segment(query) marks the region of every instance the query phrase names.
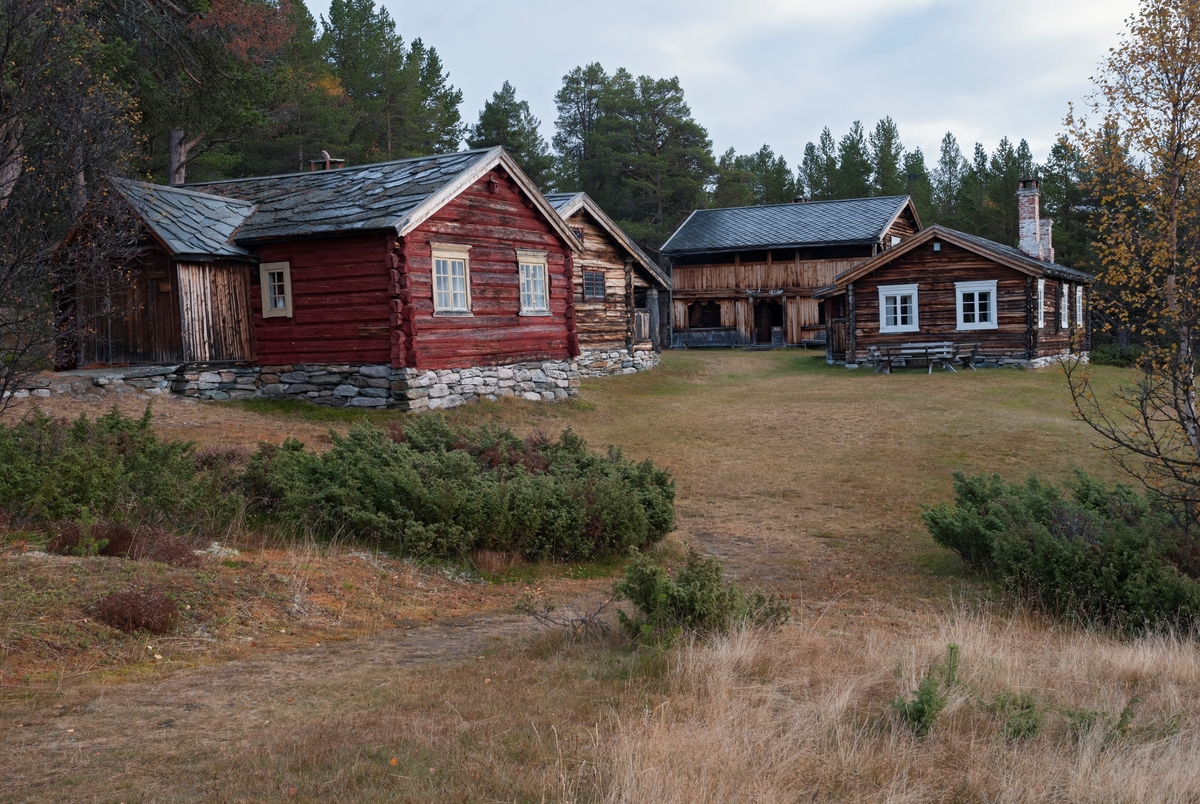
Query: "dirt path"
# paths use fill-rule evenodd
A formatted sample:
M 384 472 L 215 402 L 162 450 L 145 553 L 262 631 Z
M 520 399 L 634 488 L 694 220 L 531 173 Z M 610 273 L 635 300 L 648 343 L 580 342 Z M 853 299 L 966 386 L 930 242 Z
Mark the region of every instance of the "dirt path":
M 401 684 L 414 668 L 434 661 L 452 663 L 471 661 L 497 647 L 529 638 L 540 630 L 528 616 L 507 615 L 463 617 L 431 625 L 384 632 L 374 636 L 182 671 L 164 680 L 113 685 L 91 684 L 65 689 L 57 703 L 44 699 L 6 705 L 0 715 L 0 780 L 0 801 L 64 801 L 64 791 L 83 777 L 101 783 L 90 793 L 73 800 L 118 800 L 111 797 L 124 789 L 135 800 L 207 800 L 203 788 L 182 789 L 162 774 L 146 774 L 147 765 L 168 768 L 176 761 L 186 762 L 250 750 L 259 734 L 288 729 L 293 715 L 308 721 L 355 706 L 361 697 L 390 684 Z M 114 775 L 113 758 L 137 759 Z

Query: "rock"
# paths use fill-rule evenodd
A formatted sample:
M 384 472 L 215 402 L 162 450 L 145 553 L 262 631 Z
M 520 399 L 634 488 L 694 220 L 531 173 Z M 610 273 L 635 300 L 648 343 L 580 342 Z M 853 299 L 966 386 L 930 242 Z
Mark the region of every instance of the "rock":
M 237 378 L 237 374 L 232 371 L 223 371 L 219 373 L 220 381 L 224 383 L 231 383 L 235 382 Z
M 317 386 L 305 383 L 296 383 L 286 387 L 286 392 L 293 395 L 298 394 L 313 392 L 317 390 Z
M 274 373 L 264 373 L 259 376 L 259 378 L 263 384 L 274 384 L 280 381 L 279 375 Z
M 529 391 L 521 394 L 521 398 L 531 401 L 541 401 L 541 396 L 537 393 Z
M 438 398 L 431 398 L 428 403 L 428 408 L 432 410 L 451 408 L 463 404 L 465 401 L 462 396 L 455 394 L 450 395 Z
M 374 387 L 360 388 L 360 393 L 363 397 L 372 398 L 387 398 L 391 392 L 387 389 Z
M 428 395 L 430 399 L 442 398 L 448 396 L 450 392 L 449 388 L 446 384 L 440 383 L 430 387 Z
M 202 383 L 220 383 L 222 380 L 220 374 L 216 372 L 205 371 L 200 373 L 197 380 Z
M 317 376 L 311 376 L 309 382 L 315 385 L 334 385 L 343 384 L 344 375 L 338 374 L 325 373 Z
M 497 370 L 496 374 L 499 380 L 512 380 L 514 375 L 513 369 L 502 367 Z
M 364 366 L 359 369 L 359 373 L 365 377 L 376 378 L 385 378 L 389 377 L 392 371 L 391 366 L 381 365 L 373 365 L 371 366 Z
M 554 401 L 555 397 L 555 393 L 548 391 L 542 391 L 540 397 L 543 401 Z
M 233 390 L 228 392 L 229 398 L 236 400 L 253 398 L 257 394 L 251 390 L 237 389 L 239 390 Z
M 303 383 L 308 381 L 308 376 L 307 372 L 293 371 L 281 373 L 278 378 L 285 383 Z
M 148 395 L 155 396 L 163 394 L 163 390 L 157 387 L 152 387 L 144 389 L 144 393 Z
M 25 389 L 19 389 L 14 391 L 12 395 L 13 399 L 24 399 L 30 397 L 30 392 Z
M 377 398 L 361 396 L 350 400 L 348 405 L 356 407 L 382 407 L 387 404 L 387 400 L 382 398 Z
M 543 383 L 547 381 L 548 379 L 547 375 L 540 369 L 535 369 L 530 372 L 530 380 L 536 383 L 542 382 Z
M 566 400 L 569 396 L 567 391 L 561 388 L 554 390 L 553 395 L 556 401 Z
M 334 389 L 333 394 L 338 397 L 354 397 L 358 395 L 359 391 L 357 387 L 350 385 L 340 385 Z
M 391 383 L 390 379 L 384 378 L 373 378 L 375 377 L 367 379 L 368 386 L 374 388 L 391 388 Z
M 285 385 L 278 383 L 271 383 L 262 386 L 260 392 L 265 396 L 281 395 L 285 393 Z
M 210 393 L 209 397 L 210 399 L 220 401 L 229 399 L 230 395 L 224 391 L 217 390 Z

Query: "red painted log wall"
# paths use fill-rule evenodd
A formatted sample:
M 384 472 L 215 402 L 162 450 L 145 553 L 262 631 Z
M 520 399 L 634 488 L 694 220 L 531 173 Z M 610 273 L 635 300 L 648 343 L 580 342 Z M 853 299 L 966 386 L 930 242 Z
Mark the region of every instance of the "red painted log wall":
M 519 186 L 499 167 L 464 192 L 397 244 L 403 280 L 399 295 L 406 332 L 395 340 L 404 342 L 403 364 L 420 368 L 451 368 L 552 359 L 563 360 L 579 352 L 575 336 L 570 251 L 554 228 L 526 198 Z M 470 274 L 472 317 L 434 316 L 431 242 L 470 245 Z M 546 251 L 550 316 L 520 316 L 519 270 L 515 249 Z M 398 348 L 392 356 L 395 366 L 400 355 Z
M 264 365 L 307 363 L 362 363 L 385 364 L 392 358 L 388 332 L 390 307 L 386 261 L 388 237 L 375 235 L 291 241 L 259 245 L 256 250 L 263 262 L 289 262 L 293 297 L 293 318 L 262 318 L 257 268 L 252 268 L 254 287 L 251 296 L 257 343 L 257 363 Z M 360 336 L 359 327 L 373 327 L 372 334 L 366 337 Z

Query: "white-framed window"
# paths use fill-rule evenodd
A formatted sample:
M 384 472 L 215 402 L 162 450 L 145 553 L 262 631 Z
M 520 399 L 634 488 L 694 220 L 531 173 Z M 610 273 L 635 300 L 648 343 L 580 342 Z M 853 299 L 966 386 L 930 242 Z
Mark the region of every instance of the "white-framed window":
M 469 252 L 471 247 L 466 245 L 434 243 L 432 247 L 432 267 L 434 315 L 470 315 L 471 309 Z
M 1061 287 L 1060 325 L 1063 330 L 1069 327 L 1069 298 L 1070 285 L 1064 282 Z
M 880 328 L 881 333 L 919 332 L 918 307 L 918 284 L 879 286 Z
M 1076 285 L 1075 289 L 1076 319 L 1076 326 L 1080 328 L 1084 327 L 1083 296 L 1083 285 Z
M 985 280 L 983 281 L 956 282 L 957 330 L 997 329 L 997 280 Z
M 270 263 L 260 263 L 259 268 L 263 318 L 280 317 L 293 317 L 292 293 L 289 262 L 274 262 Z
M 1040 329 L 1045 327 L 1045 279 L 1038 279 L 1037 312 L 1037 327 Z
M 900 244 L 902 238 L 893 234 L 890 239 L 890 246 L 894 247 Z
M 516 249 L 519 268 L 520 286 L 520 315 L 549 315 L 547 275 L 547 256 L 545 251 L 531 251 Z

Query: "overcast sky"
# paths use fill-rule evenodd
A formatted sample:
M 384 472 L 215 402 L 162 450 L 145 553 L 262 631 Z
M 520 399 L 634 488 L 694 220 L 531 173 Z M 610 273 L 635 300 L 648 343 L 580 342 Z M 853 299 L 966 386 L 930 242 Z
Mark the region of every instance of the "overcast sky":
M 753 151 L 766 142 L 795 166 L 807 141 L 815 141 L 826 124 L 839 138 L 857 118 L 869 129 L 883 116 L 892 115 L 907 147 L 921 146 L 931 164 L 946 130 L 954 131 L 967 157 L 978 140 L 991 151 L 1002 136 L 1027 139 L 1038 161 L 1044 158 L 1072 101 L 1078 102 L 1089 90 L 1089 79 L 1136 7 L 1135 0 L 773 0 L 606 0 L 602 2 L 436 0 L 418 3 L 383 0 L 407 42 L 418 36 L 439 50 L 453 83 L 464 91 L 463 119 L 473 124 L 483 103 L 507 78 L 541 120 L 547 140 L 553 135 L 554 96 L 566 71 L 597 60 L 610 72 L 619 67 L 656 77 L 679 76 L 695 119 L 708 130 L 717 154 L 732 146 L 740 152 Z M 315 16 L 329 7 L 318 0 L 310 7 Z

